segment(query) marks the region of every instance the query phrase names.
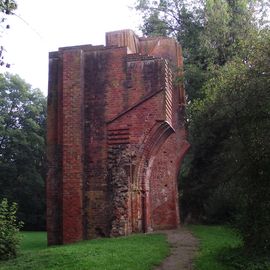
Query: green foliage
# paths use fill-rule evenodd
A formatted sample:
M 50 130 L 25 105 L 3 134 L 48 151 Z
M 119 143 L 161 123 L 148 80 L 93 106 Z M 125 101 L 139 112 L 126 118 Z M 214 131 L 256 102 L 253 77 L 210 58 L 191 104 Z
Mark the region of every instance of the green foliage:
M 165 22 L 159 19 L 158 12 L 152 12 L 154 13 L 150 14 L 148 19 L 146 23 L 145 24 L 143 32 L 146 33 L 151 33 L 152 36 L 156 35 L 159 36 L 167 36 L 168 34 L 168 28 Z
M 189 227 L 192 232 L 200 241 L 199 251 L 197 256 L 195 260 L 195 268 L 199 270 L 231 270 L 235 269 L 226 265 L 220 258 L 220 254 L 223 253 L 224 249 L 230 249 L 235 248 L 241 246 L 241 240 L 237 234 L 231 229 L 227 227 L 221 226 L 202 226 L 194 225 Z
M 17 204 L 15 203 L 9 205 L 7 199 L 3 199 L 0 203 L 0 260 L 4 260 L 12 258 L 16 256 L 20 241 L 19 233 L 19 229 L 22 227 L 22 223 L 17 221 L 16 215 L 17 209 Z
M 266 256 L 259 255 L 255 253 L 253 254 L 247 254 L 243 248 L 241 247 L 237 247 L 239 248 L 226 248 L 220 252 L 219 256 L 219 261 L 223 264 L 230 269 L 249 270 L 269 270 L 270 268 L 270 261 L 269 256 L 265 255 Z
M 141 27 L 142 32 L 147 36 L 151 35 L 174 36 L 181 44 L 183 48 L 183 53 L 185 62 L 186 84 L 186 89 L 190 99 L 201 95 L 196 89 L 201 86 L 205 76 L 202 75 L 203 61 L 199 53 L 200 47 L 200 39 L 199 41 L 200 33 L 203 29 L 202 18 L 202 10 L 198 4 L 193 4 L 189 1 L 182 0 L 178 1 L 172 0 L 152 1 L 144 0 L 137 0 L 135 6 L 137 11 L 141 12 L 143 19 L 143 24 Z
M 17 202 L 19 206 L 18 215 L 20 220 L 23 220 L 27 229 L 37 229 L 44 226 L 45 202 L 44 190 L 45 166 L 45 124 L 46 100 L 40 91 L 33 89 L 20 78 L 17 76 L 8 74 L 2 75 L 1 73 L 0 78 L 0 198 L 8 197 L 8 200 Z
M 152 35 L 153 31 L 176 37 L 183 47 L 185 74 L 185 85 L 188 96 L 188 111 L 187 123 L 189 127 L 189 140 L 191 144 L 191 149 L 183 164 L 180 179 L 182 219 L 197 220 L 207 222 L 234 222 L 241 233 L 247 250 L 265 253 L 269 252 L 270 240 L 268 225 L 270 221 L 270 182 L 269 159 L 270 147 L 269 136 L 270 120 L 269 65 L 270 61 L 269 52 L 269 26 L 266 19 L 270 17 L 265 1 L 237 0 L 208 0 L 204 1 L 166 0 L 153 1 L 137 0 L 136 9 L 142 12 L 144 21 L 142 28 L 145 34 Z M 150 20 L 154 13 L 156 20 Z M 148 23 L 153 26 L 147 28 Z M 162 24 L 163 28 L 157 27 Z
M 212 192 L 209 196 L 204 203 L 204 210 L 207 223 L 216 224 L 220 224 L 231 223 L 233 220 L 233 218 L 239 210 L 237 207 L 238 199 L 237 194 L 237 186 L 231 186 L 234 184 L 231 182 L 219 184 Z
M 17 9 L 17 5 L 16 1 L 12 0 L 1 0 L 0 3 L 0 12 L 5 13 L 3 14 L 8 14 L 8 15 L 12 13 L 13 11 Z
M 0 262 L 0 270 L 33 269 L 70 269 L 121 270 L 149 270 L 160 263 L 169 253 L 169 246 L 164 235 L 151 234 L 145 235 L 139 234 L 126 237 L 114 238 L 109 239 L 105 238 L 79 242 L 79 243 L 61 246 L 49 247 L 46 246 L 46 233 L 23 233 L 22 248 L 22 254 L 15 259 L 7 262 Z
M 270 270 L 270 261 L 269 256 L 262 256 L 255 253 L 251 254 L 247 254 L 243 248 L 243 243 L 240 236 L 233 230 L 228 227 L 220 226 L 201 226 L 193 225 L 188 227 L 195 236 L 199 238 L 200 244 L 198 255 L 195 261 L 196 269 L 201 270 L 237 270 Z
M 252 41 L 246 49 L 246 57 L 244 61 L 238 58 L 226 64 L 223 68 L 216 71 L 216 75 L 205 85 L 206 98 L 194 102 L 190 108 L 190 116 L 192 120 L 190 125 L 191 141 L 194 148 L 193 157 L 189 165 L 194 177 L 192 182 L 186 183 L 186 189 L 193 189 L 192 194 L 203 197 L 203 203 L 200 210 L 205 213 L 205 202 L 210 201 L 223 184 L 227 185 L 228 189 L 224 191 L 224 195 L 228 197 L 231 192 L 238 195 L 231 201 L 238 205 L 237 214 L 237 226 L 242 235 L 246 248 L 253 252 L 266 253 L 270 251 L 270 233 L 268 225 L 270 221 L 270 184 L 269 180 L 270 174 L 269 166 L 270 160 L 270 142 L 269 138 L 270 120 L 270 94 L 269 90 L 270 76 L 270 69 L 269 65 L 270 57 L 268 46 L 270 39 L 270 30 L 264 30 L 259 33 L 256 40 Z M 184 193 L 184 201 L 189 199 Z M 195 186 L 197 190 L 193 191 Z
M 6 23 L 7 19 L 8 14 L 9 15 L 13 15 L 15 10 L 17 9 L 17 6 L 16 1 L 12 0 L 1 0 L 0 3 L 0 27 L 1 25 L 0 35 L 2 35 L 5 30 L 10 28 L 10 25 Z M 4 47 L 2 46 L 0 46 L 0 66 L 6 65 L 4 66 L 9 67 L 11 65 L 5 62 L 3 53 L 4 51 Z
M 185 86 L 189 100 L 203 97 L 203 93 L 202 89 L 205 82 L 212 77 L 211 69 L 212 65 L 223 65 L 237 55 L 241 55 L 243 51 L 242 44 L 242 40 L 250 40 L 259 22 L 258 10 L 261 10 L 260 15 L 265 18 L 269 15 L 263 1 L 257 1 L 239 0 L 235 1 L 223 0 L 218 1 L 214 0 L 209 0 L 205 1 L 199 0 L 192 1 L 182 0 L 161 0 L 157 1 L 145 0 L 137 0 L 135 6 L 136 10 L 142 13 L 143 21 L 141 28 L 145 35 L 158 35 L 174 36 L 183 47 L 183 51 L 185 71 Z

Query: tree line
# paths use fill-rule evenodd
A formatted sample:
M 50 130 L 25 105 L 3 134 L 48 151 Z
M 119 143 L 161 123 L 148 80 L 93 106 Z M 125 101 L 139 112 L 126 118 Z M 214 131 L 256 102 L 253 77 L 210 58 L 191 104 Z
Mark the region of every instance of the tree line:
M 184 67 L 184 79 L 187 96 L 187 115 L 186 122 L 189 134 L 188 138 L 191 145 L 189 152 L 184 161 L 179 178 L 181 219 L 191 222 L 218 223 L 229 223 L 238 229 L 244 241 L 245 249 L 251 252 L 270 253 L 270 232 L 269 228 L 270 216 L 270 140 L 269 132 L 270 128 L 270 45 L 269 16 L 268 1 L 235 0 L 197 0 L 193 1 L 179 0 L 136 0 L 136 9 L 142 14 L 143 22 L 141 29 L 145 35 L 153 35 L 174 36 L 183 47 Z
M 46 99 L 39 89 L 34 89 L 17 75 L 7 74 L 0 74 L 0 199 L 7 198 L 9 202 L 14 202 L 18 204 L 18 219 L 24 222 L 24 229 L 38 230 L 45 229 L 45 177 L 46 173 L 45 154 L 45 132 L 46 110 Z
M 7 49 L 0 45 L 0 65 L 2 68 L 0 75 L 0 193 L 1 213 L 7 213 L 7 217 L 12 219 L 15 213 L 15 205 L 18 205 L 18 219 L 24 222 L 24 229 L 35 230 L 45 230 L 45 179 L 46 171 L 45 146 L 46 99 L 39 89 L 34 89 L 27 83 L 17 75 L 5 73 L 10 66 L 8 62 L 5 58 L 5 50 Z M 1 35 L 10 28 L 8 21 L 9 17 L 15 15 L 17 8 L 17 2 L 14 0 L 0 0 L 0 31 Z M 9 224 L 8 219 L 5 214 L 1 215 L 0 221 L 4 230 L 4 224 Z M 9 213 L 6 198 L 12 205 L 10 209 L 14 209 Z M 4 232 L 1 231 L 1 235 L 6 235 L 8 230 Z M 4 241 L 1 236 L 1 243 Z

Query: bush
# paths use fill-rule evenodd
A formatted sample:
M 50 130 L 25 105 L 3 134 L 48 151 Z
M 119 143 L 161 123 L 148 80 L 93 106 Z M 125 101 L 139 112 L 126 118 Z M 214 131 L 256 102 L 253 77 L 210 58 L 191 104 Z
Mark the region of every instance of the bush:
M 244 248 L 240 246 L 234 248 L 228 247 L 221 250 L 218 257 L 221 262 L 229 268 L 227 269 L 249 270 L 269 270 L 270 268 L 270 260 L 269 256 L 265 255 L 251 254 L 247 254 Z
M 223 224 L 230 223 L 234 221 L 234 217 L 238 209 L 237 204 L 239 201 L 237 197 L 237 190 L 236 186 L 232 183 L 225 183 L 222 185 L 220 185 L 214 189 L 212 193 L 206 201 L 204 205 L 205 218 L 206 218 L 205 222 L 209 224 Z
M 9 206 L 7 199 L 4 198 L 0 203 L 0 260 L 6 260 L 16 256 L 20 241 L 19 230 L 22 226 L 22 222 L 18 222 L 16 217 L 17 209 L 17 204 L 13 203 Z

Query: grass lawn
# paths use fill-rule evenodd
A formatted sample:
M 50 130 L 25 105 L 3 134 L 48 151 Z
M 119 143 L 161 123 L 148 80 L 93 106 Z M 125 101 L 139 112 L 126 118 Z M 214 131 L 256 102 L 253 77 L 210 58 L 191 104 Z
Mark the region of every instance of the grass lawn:
M 195 270 L 230 270 L 235 269 L 222 263 L 219 257 L 223 250 L 231 248 L 235 248 L 241 246 L 241 241 L 234 231 L 226 227 L 222 226 L 211 226 L 195 225 L 193 226 L 189 226 L 189 228 L 192 232 L 200 241 L 200 247 L 198 255 L 195 261 Z
M 158 265 L 169 253 L 169 246 L 164 235 L 160 234 L 146 235 L 140 234 L 117 238 L 106 238 L 80 242 L 75 244 L 60 246 L 46 247 L 46 233 L 42 232 L 24 232 L 23 237 L 20 254 L 17 258 L 9 261 L 0 262 L 0 270 L 26 270 L 59 269 L 63 270 L 74 269 L 78 270 L 82 269 L 93 270 L 148 270 L 152 269 L 154 265 Z

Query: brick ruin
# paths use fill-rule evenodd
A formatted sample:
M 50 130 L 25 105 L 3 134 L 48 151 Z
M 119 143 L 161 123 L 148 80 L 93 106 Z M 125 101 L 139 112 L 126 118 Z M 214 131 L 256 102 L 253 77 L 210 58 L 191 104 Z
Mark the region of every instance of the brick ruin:
M 135 232 L 146 232 L 154 230 L 176 228 L 179 223 L 177 177 L 182 159 L 189 146 L 183 121 L 185 101 L 185 95 L 181 81 L 182 56 L 180 47 L 174 39 L 162 37 L 139 38 L 130 29 L 106 33 L 106 46 L 97 46 L 87 45 L 61 48 L 56 52 L 51 52 L 49 56 L 49 72 L 47 152 L 48 162 L 47 191 L 47 222 L 48 244 L 61 244 L 104 236 L 116 236 L 125 235 Z

